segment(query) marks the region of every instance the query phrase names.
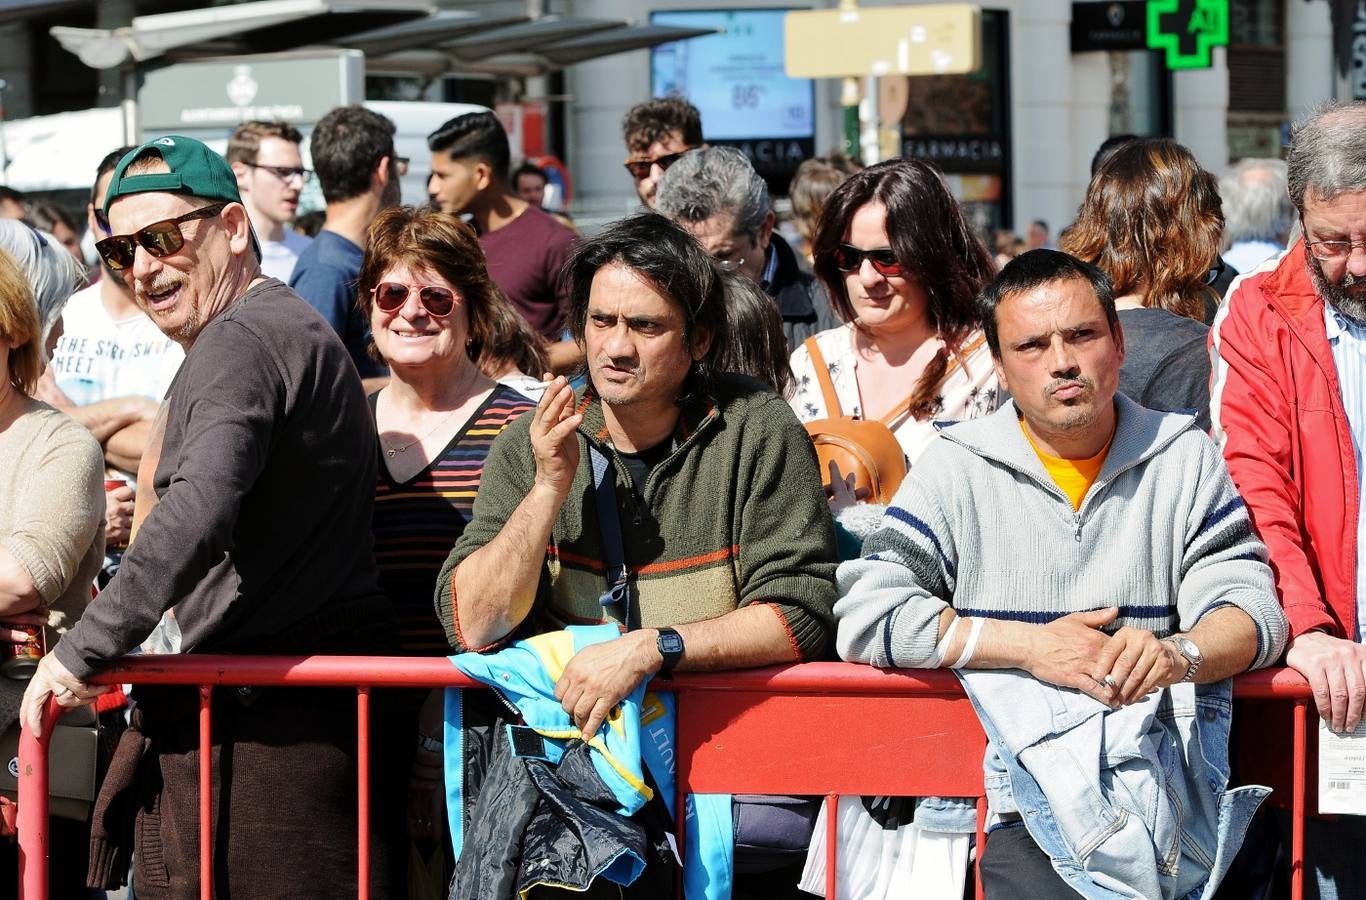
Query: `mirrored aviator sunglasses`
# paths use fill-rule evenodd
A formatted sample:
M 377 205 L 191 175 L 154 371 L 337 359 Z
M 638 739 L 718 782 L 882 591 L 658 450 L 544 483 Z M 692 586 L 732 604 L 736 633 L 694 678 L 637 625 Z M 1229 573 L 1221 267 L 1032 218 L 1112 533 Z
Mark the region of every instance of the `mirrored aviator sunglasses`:
M 865 258 L 871 262 L 875 271 L 884 276 L 898 276 L 903 274 L 903 269 L 892 248 L 887 247 L 864 250 L 848 244 L 839 244 L 834 253 L 834 261 L 836 268 L 843 272 L 853 272 L 860 269 Z
M 141 246 L 154 257 L 162 258 L 178 251 L 184 246 L 185 240 L 180 226 L 187 221 L 210 218 L 218 215 L 227 204 L 220 203 L 198 209 L 174 218 L 155 222 L 130 235 L 113 235 L 95 243 L 95 247 L 105 264 L 112 270 L 121 270 L 133 266 L 137 246 Z
M 387 313 L 392 313 L 400 309 L 406 301 L 411 290 L 416 290 L 420 304 L 431 316 L 441 318 L 449 315 L 453 310 L 456 300 L 454 293 L 448 288 L 432 285 L 410 285 L 394 282 L 383 282 L 373 287 L 371 292 L 375 305 L 381 310 Z

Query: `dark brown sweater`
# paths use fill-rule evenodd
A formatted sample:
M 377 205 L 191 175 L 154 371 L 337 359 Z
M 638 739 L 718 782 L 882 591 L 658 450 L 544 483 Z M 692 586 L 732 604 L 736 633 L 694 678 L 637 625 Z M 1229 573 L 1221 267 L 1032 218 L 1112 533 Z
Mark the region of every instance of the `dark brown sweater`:
M 377 654 L 390 651 L 394 624 L 391 606 L 378 590 L 370 527 L 376 464 L 375 436 L 358 375 L 342 344 L 325 320 L 283 284 L 270 278 L 244 294 L 202 328 L 167 394 L 165 438 L 154 482 L 158 502 L 122 562 L 121 570 L 55 650 L 61 662 L 79 678 L 87 678 L 138 646 L 172 605 L 188 652 L 324 653 L 339 635 L 372 628 Z

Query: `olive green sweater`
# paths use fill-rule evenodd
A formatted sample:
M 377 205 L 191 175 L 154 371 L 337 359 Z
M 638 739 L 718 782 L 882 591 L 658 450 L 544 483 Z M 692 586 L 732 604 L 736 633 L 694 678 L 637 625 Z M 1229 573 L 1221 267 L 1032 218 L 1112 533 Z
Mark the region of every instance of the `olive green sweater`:
M 651 471 L 638 502 L 626 468 L 611 448 L 599 400 L 590 391 L 581 396 L 580 463 L 572 487 L 556 519 L 529 627 L 536 632 L 605 619 L 599 597 L 605 587 L 605 555 L 594 496 L 588 441 L 612 458 L 632 603 L 644 628 L 707 620 L 756 601 L 774 605 L 786 624 L 796 657 L 807 660 L 824 656 L 832 638 L 833 576 L 836 561 L 832 524 L 810 440 L 786 403 L 755 381 L 723 375 L 714 401 L 686 406 L 680 418 L 673 451 Z M 506 428 L 491 448 L 474 506 L 473 519 L 450 554 L 437 580 L 436 605 L 451 644 L 459 650 L 482 649 L 465 645 L 454 611 L 452 574 L 461 561 L 494 538 L 530 490 L 536 469 L 528 432 L 533 416 L 528 414 Z

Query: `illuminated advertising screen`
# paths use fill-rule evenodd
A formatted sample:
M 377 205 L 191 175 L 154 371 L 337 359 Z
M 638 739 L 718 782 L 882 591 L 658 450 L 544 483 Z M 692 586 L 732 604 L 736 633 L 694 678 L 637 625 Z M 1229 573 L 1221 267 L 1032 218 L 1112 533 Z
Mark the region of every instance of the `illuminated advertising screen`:
M 704 135 L 709 143 L 732 145 L 744 151 L 775 191 L 785 193 L 787 182 L 801 160 L 814 155 L 814 90 L 812 80 L 788 78 L 784 71 L 784 9 L 744 10 L 654 11 L 650 19 L 657 24 L 719 29 L 717 34 L 662 45 L 652 50 L 652 96 L 678 95 L 687 99 L 701 112 Z

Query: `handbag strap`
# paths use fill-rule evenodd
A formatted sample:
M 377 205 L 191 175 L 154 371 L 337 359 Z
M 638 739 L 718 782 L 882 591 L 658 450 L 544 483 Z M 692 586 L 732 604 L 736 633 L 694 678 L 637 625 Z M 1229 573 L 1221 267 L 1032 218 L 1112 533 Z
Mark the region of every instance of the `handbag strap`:
M 827 417 L 834 418 L 842 415 L 842 408 L 829 373 L 827 364 L 820 350 L 815 335 L 805 339 L 803 345 L 808 351 L 815 374 L 817 382 L 820 387 L 827 412 Z
M 600 595 L 599 600 L 605 611 L 618 621 L 623 623 L 629 632 L 639 625 L 632 622 L 623 539 L 619 514 L 616 501 L 615 479 L 610 460 L 593 443 L 589 442 L 590 459 L 593 476 L 594 492 L 605 557 L 607 589 Z
M 844 414 L 828 370 L 828 366 L 818 346 L 815 335 L 805 339 L 803 346 L 808 350 L 818 383 L 821 389 L 827 412 L 827 417 L 832 418 L 840 417 Z M 877 422 L 888 426 L 908 411 L 913 394 L 913 392 Z
M 958 368 L 963 365 L 962 359 L 975 352 L 981 347 L 985 340 L 984 336 L 979 334 L 975 339 L 962 346 L 950 357 L 939 383 L 942 386 L 954 372 Z M 908 412 L 913 394 L 907 396 L 903 401 L 883 416 L 878 419 L 879 422 L 889 427 Z

